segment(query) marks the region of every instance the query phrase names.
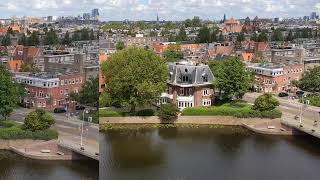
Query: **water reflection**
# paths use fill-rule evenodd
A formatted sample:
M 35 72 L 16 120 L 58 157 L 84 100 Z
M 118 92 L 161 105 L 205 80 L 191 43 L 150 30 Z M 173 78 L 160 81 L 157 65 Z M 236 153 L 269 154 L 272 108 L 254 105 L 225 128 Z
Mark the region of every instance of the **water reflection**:
M 109 156 L 108 156 L 111 166 L 117 168 L 136 168 L 149 167 L 155 165 L 159 165 L 162 161 L 164 157 L 164 152 L 163 147 L 159 141 L 157 142 L 153 136 L 153 132 L 149 130 L 129 130 L 127 131 L 123 131 L 120 133 L 115 132 L 111 132 L 106 135 L 106 139 L 110 145 Z
M 176 128 L 160 129 L 126 130 L 109 132 L 101 135 L 100 150 L 102 158 L 100 162 L 100 178 L 111 180 L 125 179 L 136 180 L 146 180 L 151 179 L 155 180 L 172 179 L 199 179 L 203 180 L 220 179 L 256 180 L 285 179 L 303 180 L 308 179 L 317 179 L 318 175 L 317 173 L 320 162 L 320 141 L 308 138 L 296 137 L 265 136 L 252 133 L 242 128 L 235 128 L 231 127 L 214 129 L 203 127 L 199 128 Z
M 98 175 L 98 168 L 99 164 L 95 161 L 45 161 L 31 160 L 20 156 L 9 151 L 0 150 L 0 179 L 21 179 L 26 180 L 43 179 L 52 180 L 56 179 L 63 180 L 95 180 L 99 179 Z

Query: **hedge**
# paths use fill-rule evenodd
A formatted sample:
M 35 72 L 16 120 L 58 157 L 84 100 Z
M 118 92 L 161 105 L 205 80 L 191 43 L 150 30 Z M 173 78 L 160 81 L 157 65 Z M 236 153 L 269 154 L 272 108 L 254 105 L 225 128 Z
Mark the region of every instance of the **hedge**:
M 117 112 L 104 109 L 100 109 L 99 112 L 99 117 L 118 117 L 135 116 L 153 116 L 155 115 L 155 111 L 151 109 L 146 109 L 135 112 Z
M 230 104 L 225 104 L 227 105 L 219 106 L 215 106 L 206 108 L 202 107 L 196 108 L 187 108 L 182 111 L 182 116 L 231 116 L 239 118 L 269 118 L 271 119 L 280 118 L 282 115 L 281 111 L 277 110 L 277 109 L 269 111 L 262 111 L 252 110 L 250 106 L 248 105 L 235 107 Z

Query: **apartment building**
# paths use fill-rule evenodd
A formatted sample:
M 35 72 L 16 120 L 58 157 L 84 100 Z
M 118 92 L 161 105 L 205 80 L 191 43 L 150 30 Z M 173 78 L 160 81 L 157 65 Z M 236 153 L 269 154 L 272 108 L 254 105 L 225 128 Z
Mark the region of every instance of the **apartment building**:
M 52 110 L 58 107 L 70 107 L 72 103 L 69 96 L 72 91 L 76 93 L 80 91 L 84 82 L 84 77 L 83 73 L 56 74 L 44 73 L 36 73 L 32 74 L 24 73 L 16 73 L 14 77 L 15 81 L 19 83 L 24 84 L 26 89 L 27 93 L 23 100 L 25 107 L 33 109 L 39 109 Z
M 284 65 L 286 64 L 276 64 L 270 63 L 266 64 L 247 64 L 247 69 L 255 74 L 255 82 L 253 87 L 255 91 L 259 92 L 268 93 L 292 92 L 298 91 L 297 90 L 297 88 L 291 85 L 291 81 L 301 79 L 304 71 L 304 65 L 302 64 L 295 63 Z

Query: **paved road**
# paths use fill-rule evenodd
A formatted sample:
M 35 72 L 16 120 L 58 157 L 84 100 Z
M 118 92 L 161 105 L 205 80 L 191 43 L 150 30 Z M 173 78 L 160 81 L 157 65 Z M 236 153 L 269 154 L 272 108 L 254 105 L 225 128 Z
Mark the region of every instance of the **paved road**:
M 64 114 L 59 114 L 49 113 L 55 118 L 56 122 L 54 126 L 53 126 L 59 133 L 59 141 L 66 143 L 73 147 L 79 147 L 80 149 L 80 143 L 81 129 L 82 121 L 76 119 L 76 117 L 71 118 L 67 118 Z M 97 124 L 87 123 L 87 121 L 84 125 L 83 140 L 83 145 L 86 151 L 88 151 L 92 154 L 99 153 L 99 127 Z M 19 108 L 14 111 L 10 117 L 10 119 L 19 122 L 23 123 L 25 116 L 33 110 L 23 108 Z
M 319 107 L 309 106 L 304 105 L 296 100 L 289 99 L 287 98 L 283 98 L 277 97 L 280 103 L 279 109 L 283 112 L 283 115 L 281 121 L 288 125 L 292 126 L 301 130 L 305 132 L 320 138 L 320 114 L 319 116 L 320 109 Z M 243 99 L 251 103 L 253 103 L 256 98 L 257 97 L 262 94 L 258 93 L 247 93 L 244 97 Z M 293 118 L 297 115 L 300 116 L 300 109 L 302 105 L 303 107 L 302 121 L 301 123 L 303 127 L 300 127 L 300 121 L 301 120 Z M 314 127 L 314 121 L 318 119 L 318 126 Z M 316 132 L 312 132 L 313 129 Z

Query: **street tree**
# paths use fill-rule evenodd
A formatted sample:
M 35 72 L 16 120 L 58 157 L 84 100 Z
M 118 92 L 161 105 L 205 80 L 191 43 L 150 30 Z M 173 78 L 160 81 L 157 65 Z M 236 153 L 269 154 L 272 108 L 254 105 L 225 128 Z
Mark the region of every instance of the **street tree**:
M 20 101 L 21 95 L 22 97 L 24 93 L 24 89 L 19 85 L 12 80 L 12 76 L 10 72 L 2 65 L 0 65 L 0 114 L 5 120 L 11 114 Z
M 314 92 L 320 92 L 320 66 L 318 66 L 311 69 L 305 71 L 303 76 L 300 80 L 298 84 L 299 88 L 305 91 Z
M 243 62 L 237 57 L 227 57 L 223 62 L 222 64 L 217 66 L 212 70 L 217 72 L 214 73 L 216 79 L 215 82 L 215 86 L 220 90 L 223 92 L 223 98 L 227 100 L 234 98 L 238 99 L 237 100 L 241 99 L 251 86 L 253 79 L 252 75 L 248 72 L 247 71 Z
M 210 35 L 210 31 L 208 27 L 204 26 L 199 30 L 197 39 L 198 43 L 210 43 L 211 41 L 210 42 L 211 38 Z
M 99 81 L 98 77 L 95 78 L 91 77 L 88 81 L 86 81 L 79 93 L 71 93 L 70 95 L 71 99 L 72 99 L 85 105 L 92 106 L 90 107 L 96 106 L 99 99 L 99 91 L 98 93 L 99 85 Z
M 57 35 L 55 31 L 51 28 L 50 31 L 47 32 L 44 40 L 44 44 L 47 45 L 54 45 L 58 44 L 59 40 Z
M 186 27 L 182 26 L 181 25 L 180 30 L 176 38 L 176 41 L 179 41 L 177 42 L 182 41 L 186 41 L 187 39 L 186 30 L 185 32 L 185 28 Z
M 3 38 L 2 37 L 1 45 L 4 46 L 10 46 L 11 44 L 11 40 L 9 32 L 8 34 L 7 32 Z
M 280 29 L 275 29 L 272 33 L 272 38 L 271 36 L 272 41 L 283 41 L 284 40 L 283 35 Z
M 33 31 L 28 39 L 28 45 L 31 46 L 35 46 L 39 45 L 39 41 L 40 43 L 38 33 L 35 31 Z
M 150 50 L 135 47 L 131 47 L 115 53 L 111 56 L 109 60 L 103 63 L 101 68 L 103 75 L 107 78 L 106 90 L 109 94 L 114 104 L 126 108 L 132 112 L 135 111 L 136 107 L 156 102 L 159 98 L 161 94 L 166 88 L 166 83 L 168 76 L 168 70 L 165 61 Z
M 68 31 L 67 31 L 63 39 L 62 44 L 66 45 L 70 45 L 71 43 L 71 41 L 70 36 Z

